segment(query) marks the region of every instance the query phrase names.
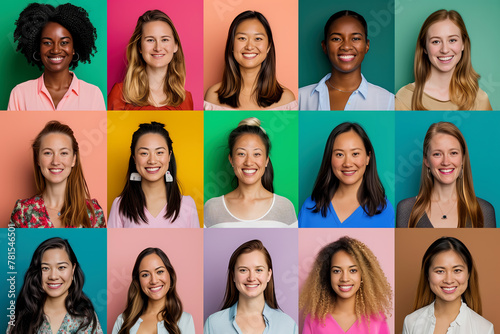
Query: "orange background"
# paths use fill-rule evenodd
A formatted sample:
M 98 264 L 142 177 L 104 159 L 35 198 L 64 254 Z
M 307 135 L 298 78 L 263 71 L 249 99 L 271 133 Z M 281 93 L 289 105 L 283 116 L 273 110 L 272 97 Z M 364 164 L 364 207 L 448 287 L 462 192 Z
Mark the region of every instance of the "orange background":
M 262 13 L 270 24 L 276 49 L 277 77 L 279 83 L 292 91 L 297 99 L 298 96 L 298 0 L 278 0 L 274 1 L 264 0 L 258 0 L 250 2 L 239 0 L 205 0 L 204 5 L 204 92 L 213 85 L 221 81 L 224 67 L 224 51 L 230 24 L 237 15 L 246 10 L 254 10 Z
M 105 111 L 73 112 L 68 111 L 62 112 L 34 112 L 25 111 L 21 112 L 6 112 L 0 113 L 0 132 L 3 136 L 2 151 L 2 162 L 0 166 L 0 183 L 2 187 L 0 197 L 0 227 L 7 227 L 13 209 L 17 199 L 25 199 L 35 195 L 35 190 L 32 151 L 31 146 L 32 142 L 48 121 L 57 120 L 67 125 L 72 129 L 79 144 L 84 175 L 92 198 L 96 198 L 107 216 L 106 189 L 106 133 L 107 123 Z
M 396 287 L 395 291 L 396 301 L 395 315 L 396 323 L 396 333 L 401 333 L 405 316 L 413 312 L 412 308 L 416 293 L 420 272 L 422 258 L 428 247 L 437 239 L 443 236 L 454 237 L 463 242 L 469 250 L 475 263 L 479 278 L 479 285 L 482 303 L 483 317 L 493 323 L 497 329 L 500 325 L 500 320 L 498 316 L 498 302 L 500 298 L 500 291 L 497 287 L 500 270 L 496 257 L 500 252 L 500 231 L 496 229 L 433 229 L 429 228 L 421 229 L 396 229 L 395 248 Z

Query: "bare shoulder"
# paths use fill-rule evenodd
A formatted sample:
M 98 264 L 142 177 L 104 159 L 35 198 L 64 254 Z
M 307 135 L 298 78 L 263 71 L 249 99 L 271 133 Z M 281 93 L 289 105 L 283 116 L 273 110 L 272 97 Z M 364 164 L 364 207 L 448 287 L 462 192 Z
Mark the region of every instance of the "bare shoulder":
M 283 87 L 283 91 L 284 90 L 280 100 L 278 103 L 281 105 L 283 105 L 287 104 L 296 100 L 294 93 L 292 91 L 285 87 Z
M 220 82 L 216 84 L 207 89 L 206 94 L 205 92 L 204 100 L 210 103 L 217 104 L 221 103 L 219 101 L 217 92 L 221 85 L 221 82 Z

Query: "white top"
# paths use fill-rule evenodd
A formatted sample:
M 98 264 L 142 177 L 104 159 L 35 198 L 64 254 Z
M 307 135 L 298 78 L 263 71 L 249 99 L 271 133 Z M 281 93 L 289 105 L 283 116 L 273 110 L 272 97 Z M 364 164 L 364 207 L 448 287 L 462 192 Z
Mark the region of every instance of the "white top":
M 463 302 L 462 303 L 459 313 L 455 320 L 450 325 L 446 334 L 494 334 L 493 324 L 472 310 Z M 417 310 L 406 317 L 404 321 L 403 330 L 402 334 L 433 334 L 435 329 L 436 319 L 434 315 L 434 302 Z
M 195 329 L 193 319 L 191 315 L 187 312 L 183 312 L 177 324 L 182 334 L 195 334 Z M 112 330 L 112 334 L 117 334 L 121 328 L 123 324 L 124 320 L 123 319 L 122 314 L 120 314 L 117 319 Z M 157 322 L 157 333 L 160 334 L 169 334 L 169 333 L 164 326 L 164 321 Z M 140 317 L 138 320 L 130 330 L 130 334 L 136 334 L 143 320 Z
M 228 209 L 223 196 L 213 198 L 207 201 L 204 208 L 204 219 L 205 227 L 240 227 L 244 228 L 255 227 L 297 227 L 298 223 L 293 204 L 287 198 L 274 194 L 273 195 L 273 200 L 271 205 L 265 214 L 258 218 L 251 220 L 243 220 L 233 215 Z

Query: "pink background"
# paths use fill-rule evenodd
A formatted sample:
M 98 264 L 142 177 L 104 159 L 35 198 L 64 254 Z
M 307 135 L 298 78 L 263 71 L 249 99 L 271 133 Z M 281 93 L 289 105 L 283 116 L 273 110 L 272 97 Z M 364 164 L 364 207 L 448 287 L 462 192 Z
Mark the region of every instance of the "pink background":
M 179 34 L 184 53 L 186 66 L 186 82 L 185 89 L 192 93 L 194 105 L 194 110 L 202 110 L 203 94 L 202 78 L 203 74 L 203 54 L 202 49 L 203 27 L 203 0 L 177 1 L 153 0 L 144 1 L 130 0 L 108 0 L 108 94 L 115 83 L 122 82 L 126 71 L 126 47 L 135 27 L 138 17 L 148 10 L 159 9 L 166 13 L 172 20 Z
M 391 286 L 394 294 L 395 289 L 394 256 L 394 229 L 386 229 L 382 228 L 374 229 L 363 228 L 349 229 L 316 229 L 299 229 L 299 290 L 302 290 L 302 286 L 308 275 L 316 258 L 317 253 L 326 245 L 337 240 L 343 236 L 347 236 L 357 239 L 366 244 L 378 259 L 383 270 Z M 387 319 L 391 334 L 394 333 L 394 320 L 392 316 Z M 304 319 L 302 312 L 300 312 L 300 331 L 302 331 Z M 392 312 L 394 315 L 394 296 L 393 299 L 393 308 Z
M 255 0 L 251 2 L 245 1 L 232 1 L 206 0 L 204 15 L 205 20 L 204 29 L 204 71 L 204 92 L 213 85 L 221 81 L 224 67 L 224 53 L 229 27 L 234 18 L 243 11 L 252 10 L 261 12 L 267 19 L 271 27 L 276 50 L 277 78 L 280 84 L 291 90 L 298 99 L 298 0 Z
M 192 315 L 197 333 L 203 333 L 203 229 L 197 229 L 146 229 L 108 229 L 108 271 L 107 275 L 108 285 L 108 319 L 108 333 L 111 333 L 117 317 L 125 310 L 128 290 L 131 280 L 131 274 L 136 258 L 143 249 L 150 247 L 156 247 L 162 249 L 169 258 L 177 274 L 177 291 L 183 305 L 183 310 Z
M 0 166 L 0 181 L 2 191 L 0 193 L 0 227 L 7 227 L 12 211 L 17 200 L 32 197 L 35 193 L 33 165 L 33 156 L 31 146 L 32 142 L 48 121 L 57 120 L 67 125 L 72 129 L 79 144 L 83 170 L 86 181 L 89 188 L 91 197 L 97 199 L 107 218 L 106 187 L 106 171 L 107 167 L 106 152 L 107 141 L 106 136 L 107 119 L 106 112 L 91 111 L 91 112 L 72 111 L 58 112 L 47 111 L 39 112 L 25 111 L 21 112 L 0 112 L 0 131 L 3 135 L 2 151 L 3 157 Z

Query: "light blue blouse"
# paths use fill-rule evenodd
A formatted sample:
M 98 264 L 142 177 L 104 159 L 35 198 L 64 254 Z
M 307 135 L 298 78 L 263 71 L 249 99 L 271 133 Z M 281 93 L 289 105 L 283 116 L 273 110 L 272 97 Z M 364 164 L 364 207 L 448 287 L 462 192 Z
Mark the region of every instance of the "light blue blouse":
M 195 334 L 195 328 L 192 316 L 188 312 L 183 312 L 177 324 L 182 334 Z M 112 330 L 112 334 L 117 334 L 121 328 L 124 322 L 122 314 L 120 314 L 117 319 Z M 164 325 L 164 321 L 157 322 L 157 334 L 170 334 L 167 330 Z M 143 320 L 140 317 L 138 320 L 130 330 L 130 334 L 136 334 L 139 328 L 139 327 Z
M 362 74 L 362 80 L 360 86 L 350 96 L 344 110 L 394 110 L 395 98 L 393 94 L 380 87 L 367 82 L 367 81 Z M 323 77 L 319 83 L 306 86 L 299 89 L 299 110 L 330 110 L 330 104 L 329 93 L 326 81 L 331 77 L 331 73 L 330 73 Z
M 321 216 L 321 211 L 314 213 L 312 211 L 316 204 L 309 196 L 304 203 L 299 213 L 298 219 L 299 221 L 299 227 L 304 228 L 304 227 L 327 228 L 333 227 L 338 228 L 377 228 L 382 227 L 391 228 L 395 227 L 394 218 L 395 220 L 393 205 L 386 199 L 387 205 L 380 213 L 370 217 L 366 213 L 360 205 L 348 218 L 341 222 L 336 213 L 331 202 L 326 217 Z
M 236 303 L 229 308 L 222 310 L 211 315 L 206 320 L 204 328 L 204 334 L 226 334 L 235 333 L 242 334 L 242 333 L 236 322 L 235 318 L 237 313 L 237 307 L 238 303 Z M 298 334 L 298 327 L 292 318 L 280 310 L 271 308 L 266 303 L 263 311 L 263 315 L 266 327 L 263 334 Z

